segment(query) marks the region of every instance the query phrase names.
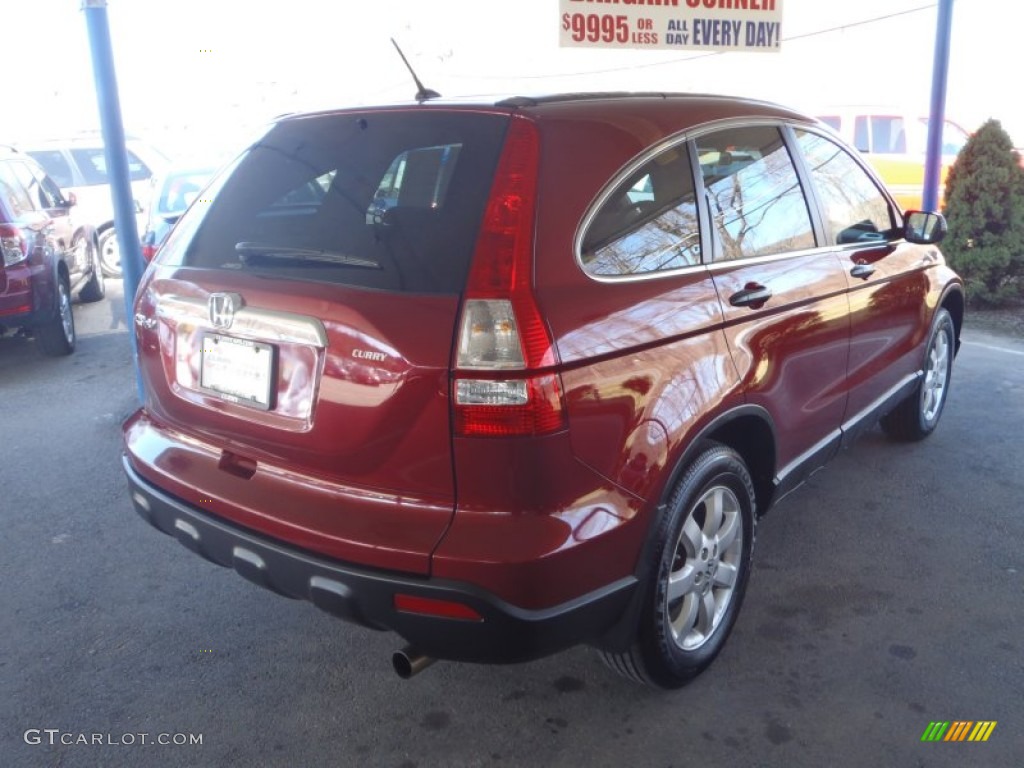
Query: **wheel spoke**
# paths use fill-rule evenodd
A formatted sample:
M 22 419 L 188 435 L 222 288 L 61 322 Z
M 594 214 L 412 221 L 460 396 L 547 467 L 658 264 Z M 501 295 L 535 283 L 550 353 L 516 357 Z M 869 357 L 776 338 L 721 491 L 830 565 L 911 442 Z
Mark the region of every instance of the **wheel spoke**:
M 681 533 L 680 542 L 685 550 L 687 557 L 692 558 L 697 556 L 703 546 L 704 540 L 703 533 L 691 514 L 684 525 Z
M 717 540 L 719 557 L 723 555 L 730 550 L 734 543 L 740 530 L 740 516 L 738 512 L 731 510 L 726 516 L 721 529 L 717 534 Z
M 668 582 L 667 597 L 669 604 L 673 603 L 688 594 L 693 592 L 695 588 L 695 584 L 694 580 L 697 570 L 690 564 L 686 564 L 680 570 L 670 573 Z
M 933 410 L 935 397 L 935 389 L 931 386 L 926 386 L 923 393 L 923 401 L 922 408 L 925 418 L 930 418 Z
M 738 567 L 732 563 L 720 562 L 714 577 L 713 586 L 717 588 L 732 588 L 736 583 L 738 572 Z
M 713 629 L 716 604 L 713 591 L 710 590 L 703 595 L 699 602 L 697 617 L 696 629 L 705 636 L 709 635 Z
M 698 610 L 700 602 L 698 594 L 691 593 L 686 596 L 683 602 L 681 611 L 678 617 L 671 622 L 673 632 L 681 644 L 693 628 L 698 616 Z
M 704 506 L 706 511 L 703 529 L 704 534 L 709 538 L 713 538 L 717 534 L 722 522 L 724 498 L 724 490 L 721 488 L 715 488 L 709 495 L 704 498 Z

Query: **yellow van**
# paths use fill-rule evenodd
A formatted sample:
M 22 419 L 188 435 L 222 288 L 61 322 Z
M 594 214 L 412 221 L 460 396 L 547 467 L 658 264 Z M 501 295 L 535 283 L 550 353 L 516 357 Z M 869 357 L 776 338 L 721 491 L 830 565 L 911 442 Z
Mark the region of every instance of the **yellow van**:
M 883 180 L 899 204 L 905 209 L 920 209 L 922 205 L 925 159 L 929 117 L 890 108 L 872 109 L 857 107 L 817 111 L 817 117 L 864 154 L 865 158 Z M 942 145 L 942 165 L 939 206 L 942 207 L 942 192 L 949 167 L 967 140 L 969 135 L 959 124 L 947 119 L 944 123 Z

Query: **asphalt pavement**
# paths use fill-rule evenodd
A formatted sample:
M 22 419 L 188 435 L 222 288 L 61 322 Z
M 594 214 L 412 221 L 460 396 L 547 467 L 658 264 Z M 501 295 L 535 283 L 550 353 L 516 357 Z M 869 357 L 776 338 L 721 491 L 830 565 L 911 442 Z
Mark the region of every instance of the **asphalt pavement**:
M 389 659 L 401 639 L 341 623 L 309 605 L 280 598 L 198 558 L 145 524 L 131 508 L 120 466 L 120 423 L 136 406 L 135 382 L 117 282 L 104 303 L 74 307 L 80 335 L 78 351 L 66 359 L 44 358 L 29 340 L 0 338 L 0 768 L 31 766 L 392 766 L 400 768 L 435 766 L 751 766 L 976 766 L 1020 768 L 1024 755 L 1024 341 L 966 331 L 943 421 L 933 437 L 918 445 L 892 445 L 875 429 L 770 513 L 759 527 L 752 580 L 738 624 L 723 653 L 709 671 L 680 692 L 653 692 L 619 678 L 585 647 L 529 664 L 499 667 L 439 663 L 408 682 L 395 677 Z M 986 743 L 921 742 L 933 721 L 996 721 Z

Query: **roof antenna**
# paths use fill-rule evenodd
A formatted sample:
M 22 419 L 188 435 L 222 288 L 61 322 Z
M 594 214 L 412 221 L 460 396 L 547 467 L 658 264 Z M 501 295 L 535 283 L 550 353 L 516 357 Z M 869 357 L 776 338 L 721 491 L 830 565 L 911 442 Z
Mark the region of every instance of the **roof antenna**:
M 440 94 L 433 90 L 425 87 L 419 79 L 396 41 L 391 37 L 391 41 L 405 65 L 408 69 L 413 78 L 418 90 L 414 97 L 419 103 L 433 98 L 439 98 Z

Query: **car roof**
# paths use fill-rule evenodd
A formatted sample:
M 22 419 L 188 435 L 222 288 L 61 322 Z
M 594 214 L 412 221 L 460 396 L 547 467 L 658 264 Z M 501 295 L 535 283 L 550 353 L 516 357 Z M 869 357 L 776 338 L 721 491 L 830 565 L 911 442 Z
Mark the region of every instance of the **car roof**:
M 767 101 L 743 97 L 714 94 L 674 92 L 572 92 L 537 95 L 504 95 L 445 98 L 358 106 L 291 113 L 278 116 L 277 121 L 297 119 L 318 115 L 382 111 L 413 108 L 434 109 L 479 109 L 540 114 L 563 105 L 585 110 L 588 104 L 596 111 L 606 109 L 629 111 L 636 108 L 639 101 L 648 104 L 660 102 L 693 108 L 696 118 L 706 107 L 713 107 L 715 113 L 731 113 L 737 117 L 774 117 L 813 123 L 817 121 L 805 113 Z

